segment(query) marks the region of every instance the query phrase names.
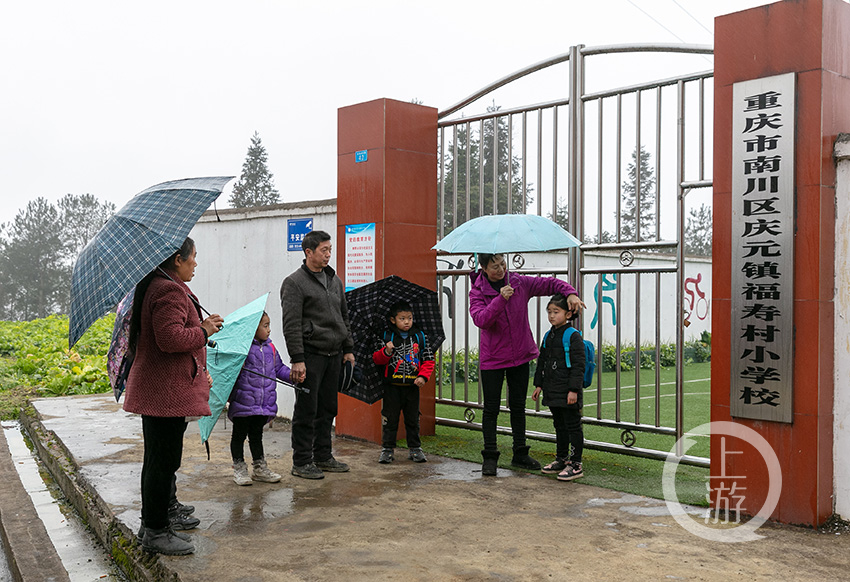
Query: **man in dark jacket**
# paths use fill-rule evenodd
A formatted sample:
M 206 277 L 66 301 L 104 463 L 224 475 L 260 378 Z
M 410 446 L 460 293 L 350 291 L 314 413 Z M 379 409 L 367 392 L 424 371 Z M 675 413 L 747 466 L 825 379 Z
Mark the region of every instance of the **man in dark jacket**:
M 322 479 L 323 471 L 346 472 L 350 466 L 335 459 L 332 454 L 331 435 L 333 421 L 337 413 L 337 392 L 342 361 L 351 361 L 354 365 L 353 345 L 343 284 L 328 264 L 332 248 L 330 235 L 323 231 L 312 231 L 305 236 L 302 242 L 305 258 L 303 265 L 284 280 L 281 289 L 284 337 L 291 360 L 291 379 L 309 388 L 309 393 L 297 392 L 292 422 L 293 475 L 310 479 Z

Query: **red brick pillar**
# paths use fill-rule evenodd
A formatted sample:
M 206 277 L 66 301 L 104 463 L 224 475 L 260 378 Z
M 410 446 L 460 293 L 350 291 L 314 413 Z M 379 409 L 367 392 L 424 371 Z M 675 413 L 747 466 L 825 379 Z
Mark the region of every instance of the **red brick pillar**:
M 789 0 L 719 17 L 715 21 L 714 233 L 713 261 L 712 378 L 711 421 L 733 421 L 754 429 L 768 441 L 778 457 L 783 477 L 780 498 L 770 518 L 785 523 L 820 525 L 833 513 L 833 325 L 835 204 L 833 146 L 837 134 L 850 128 L 850 5 L 840 0 Z M 794 269 L 793 275 L 793 329 L 785 321 L 784 332 L 793 338 L 793 376 L 782 381 L 791 383 L 793 413 L 789 423 L 732 417 L 729 403 L 740 395 L 731 393 L 733 366 L 739 365 L 743 354 L 731 353 L 730 344 L 739 330 L 733 321 L 732 302 L 741 289 L 732 284 L 740 274 L 733 271 L 733 253 L 740 251 L 743 233 L 732 231 L 732 211 L 744 193 L 732 191 L 733 166 L 733 141 L 742 139 L 733 132 L 733 111 L 742 105 L 733 103 L 733 83 L 785 74 L 795 73 L 796 93 L 793 193 L 795 224 L 781 226 L 793 232 Z M 722 468 L 720 435 L 711 436 L 711 476 L 730 475 L 746 477 L 746 513 L 754 514 L 764 504 L 769 484 L 764 461 L 751 449 L 726 457 Z
M 375 223 L 375 280 L 394 274 L 436 291 L 435 252 L 429 249 L 436 243 L 437 206 L 437 109 L 388 99 L 379 99 L 338 109 L 338 158 L 337 231 L 336 242 L 339 275 L 345 282 L 345 225 Z M 370 405 L 340 393 L 336 433 L 360 438 L 381 443 L 381 402 Z M 433 435 L 435 423 L 435 387 L 433 378 L 420 392 L 421 435 Z M 356 161 L 356 152 L 365 152 L 366 161 Z

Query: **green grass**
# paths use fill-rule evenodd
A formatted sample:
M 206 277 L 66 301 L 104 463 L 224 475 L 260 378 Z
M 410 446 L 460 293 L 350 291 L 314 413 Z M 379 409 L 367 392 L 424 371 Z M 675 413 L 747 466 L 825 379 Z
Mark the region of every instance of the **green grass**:
M 661 478 L 663 461 L 584 449 L 584 483 L 630 493 L 662 498 Z M 640 408 L 635 407 L 635 372 L 621 373 L 620 408 L 619 421 L 635 422 L 637 414 L 642 424 L 656 425 L 656 409 L 661 427 L 672 427 L 675 423 L 675 369 L 661 369 L 659 375 L 660 387 L 657 407 L 655 392 L 655 371 L 640 370 Z M 710 362 L 685 365 L 684 374 L 684 432 L 710 420 Z M 436 436 L 423 437 L 423 445 L 429 452 L 480 463 L 481 432 L 451 427 L 437 426 Z M 584 394 L 584 417 L 616 419 L 616 375 L 611 372 L 602 374 L 601 407 L 597 407 L 599 393 L 595 382 Z M 705 485 L 709 470 L 680 464 L 677 471 L 677 488 L 680 502 L 705 506 Z M 675 437 L 635 431 L 635 447 L 668 451 L 675 445 Z M 584 439 L 619 444 L 621 430 L 584 424 Z M 530 440 L 534 456 L 544 464 L 555 458 L 555 443 Z M 438 417 L 462 420 L 466 406 L 439 404 L 436 413 Z M 551 419 L 528 417 L 527 430 L 555 435 Z M 501 452 L 500 466 L 510 468 L 511 438 L 500 434 L 498 441 Z M 697 437 L 695 445 L 688 450 L 689 455 L 709 457 L 709 443 L 706 437 Z M 468 393 L 472 402 L 477 401 L 478 383 L 470 383 Z M 508 413 L 499 415 L 499 426 L 510 426 Z M 527 404 L 529 409 L 547 410 L 530 399 Z M 464 386 L 459 383 L 456 387 L 456 398 L 463 398 Z M 443 398 L 450 398 L 450 386 L 443 388 Z M 481 411 L 476 409 L 474 422 L 480 423 Z

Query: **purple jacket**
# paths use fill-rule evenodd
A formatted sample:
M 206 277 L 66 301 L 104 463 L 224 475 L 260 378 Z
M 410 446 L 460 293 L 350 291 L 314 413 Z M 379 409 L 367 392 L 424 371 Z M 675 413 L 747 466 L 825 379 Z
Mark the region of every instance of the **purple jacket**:
M 290 368 L 283 364 L 278 352 L 270 340 L 261 341 L 254 339 L 250 348 L 241 372 L 237 379 L 229 400 L 228 418 L 248 416 L 263 416 L 274 417 L 278 409 L 276 402 L 276 382 L 268 378 L 276 377 L 284 381 L 290 382 Z M 245 369 L 255 371 L 267 378 L 251 373 Z
M 470 292 L 470 313 L 476 326 L 481 329 L 480 357 L 480 368 L 486 370 L 514 367 L 528 362 L 538 357 L 539 352 L 529 324 L 528 305 L 530 298 L 534 296 L 547 296 L 562 292 L 566 296 L 578 292 L 568 283 L 553 277 L 536 277 L 521 275 L 510 272 L 506 273 L 506 282 L 514 288 L 514 292 L 509 300 L 505 300 L 497 290 L 493 288 L 483 271 L 470 274 L 472 285 Z

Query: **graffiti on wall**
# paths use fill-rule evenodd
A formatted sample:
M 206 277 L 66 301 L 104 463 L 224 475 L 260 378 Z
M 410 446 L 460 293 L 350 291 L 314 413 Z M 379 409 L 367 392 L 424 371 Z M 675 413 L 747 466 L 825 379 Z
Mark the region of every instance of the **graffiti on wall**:
M 684 321 L 686 327 L 690 324 L 691 316 L 695 315 L 699 320 L 703 321 L 708 317 L 709 307 L 709 303 L 706 297 L 706 293 L 700 289 L 700 284 L 702 280 L 702 274 L 698 273 L 696 278 L 687 278 L 684 285 L 686 309 L 686 313 Z
M 617 285 L 617 274 L 610 274 L 613 280 L 609 280 L 609 274 L 602 275 L 602 286 L 601 291 L 599 282 L 597 282 L 594 291 L 594 296 L 596 303 L 596 309 L 590 326 L 593 330 L 600 320 L 601 305 L 605 303 L 609 304 L 611 308 L 612 325 L 617 326 L 617 318 L 615 302 L 613 298 L 609 296 L 600 295 L 608 291 L 616 291 Z

